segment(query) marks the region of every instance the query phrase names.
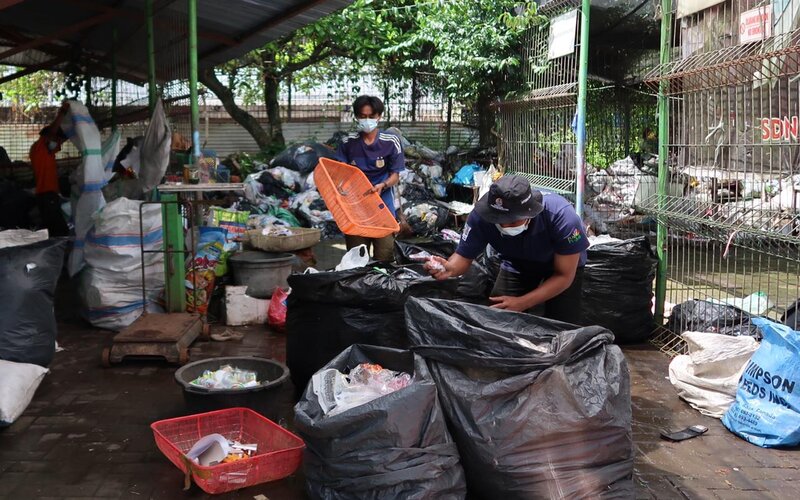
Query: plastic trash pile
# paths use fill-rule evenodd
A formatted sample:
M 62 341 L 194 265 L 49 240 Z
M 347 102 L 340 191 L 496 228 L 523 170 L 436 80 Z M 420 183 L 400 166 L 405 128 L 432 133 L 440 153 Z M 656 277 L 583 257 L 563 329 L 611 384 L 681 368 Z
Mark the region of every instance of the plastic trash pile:
M 199 439 L 186 454 L 186 457 L 193 462 L 202 466 L 212 466 L 224 463 L 230 463 L 249 458 L 257 454 L 258 444 L 243 444 L 235 440 L 229 440 L 219 434 L 209 434 Z
M 404 372 L 396 372 L 383 368 L 380 364 L 366 363 L 361 363 L 350 371 L 348 376 L 336 369 L 326 369 L 315 374 L 312 378 L 312 385 L 323 413 L 328 416 L 333 416 L 354 408 L 368 403 L 380 397 L 394 392 L 409 386 L 412 382 L 412 376 Z
M 225 365 L 217 370 L 207 370 L 200 376 L 190 382 L 190 385 L 210 389 L 242 389 L 255 387 L 259 385 L 256 372 L 237 368 L 229 365 Z

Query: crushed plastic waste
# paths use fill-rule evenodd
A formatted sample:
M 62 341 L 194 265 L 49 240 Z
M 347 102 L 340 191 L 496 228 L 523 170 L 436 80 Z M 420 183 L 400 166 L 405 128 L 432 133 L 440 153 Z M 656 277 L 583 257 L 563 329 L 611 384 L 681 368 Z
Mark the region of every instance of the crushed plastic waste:
M 326 369 L 315 374 L 312 378 L 313 393 L 317 395 L 320 406 L 325 415 L 332 416 L 342 413 L 348 410 L 368 403 L 382 396 L 395 392 L 408 386 L 412 383 L 412 376 L 408 373 L 389 370 L 378 364 L 368 363 L 361 363 L 350 371 L 347 375 L 335 369 Z
M 217 433 L 205 435 L 199 439 L 186 454 L 186 457 L 193 462 L 202 466 L 212 466 L 220 464 L 233 462 L 249 458 L 256 455 L 258 450 L 258 444 L 243 444 L 235 440 L 229 440 Z
M 256 372 L 237 368 L 230 365 L 225 365 L 217 370 L 207 370 L 200 376 L 190 382 L 190 385 L 211 389 L 241 389 L 255 387 L 259 385 Z

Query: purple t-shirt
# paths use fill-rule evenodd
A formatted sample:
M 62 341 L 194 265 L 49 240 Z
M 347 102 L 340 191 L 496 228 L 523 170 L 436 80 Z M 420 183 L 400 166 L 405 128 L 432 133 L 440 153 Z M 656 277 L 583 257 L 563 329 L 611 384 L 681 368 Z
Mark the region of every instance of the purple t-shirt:
M 585 265 L 589 243 L 581 220 L 570 203 L 562 197 L 555 194 L 543 193 L 544 210 L 530 221 L 528 229 L 518 236 L 503 236 L 494 224 L 484 221 L 474 210 L 470 215 L 464 228 L 456 253 L 468 259 L 476 259 L 489 243 L 499 253 L 503 261 L 502 267 L 506 270 L 544 279 L 553 274 L 554 254 L 565 255 L 581 254 L 578 266 Z
M 359 133 L 351 134 L 344 138 L 337 150 L 336 156 L 338 161 L 354 165 L 363 171 L 373 185 L 386 181 L 391 173 L 402 172 L 405 168 L 405 161 L 399 137 L 390 133 L 379 131 L 378 135 L 373 143 L 367 146 Z M 381 198 L 392 213 L 396 215 L 393 193 L 393 189 L 386 189 L 381 193 Z

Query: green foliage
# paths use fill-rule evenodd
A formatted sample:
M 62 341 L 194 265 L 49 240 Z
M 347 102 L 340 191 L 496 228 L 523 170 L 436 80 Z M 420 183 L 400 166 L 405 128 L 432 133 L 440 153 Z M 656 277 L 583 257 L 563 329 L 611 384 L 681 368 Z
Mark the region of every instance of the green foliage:
M 64 76 L 60 73 L 45 71 L 40 71 L 29 75 L 24 76 L 0 85 L 0 92 L 3 100 L 9 102 L 11 106 L 26 113 L 33 111 L 46 105 L 50 105 L 58 101 L 58 94 L 64 84 Z M 12 68 L 4 74 L 15 73 L 23 68 Z
M 510 80 L 519 64 L 519 46 L 528 28 L 544 21 L 543 17 L 537 14 L 535 2 L 515 0 L 439 0 L 434 2 L 418 2 L 419 7 L 415 12 L 414 26 L 398 43 L 383 50 L 382 54 L 399 56 L 404 67 L 425 70 L 431 70 L 443 80 L 447 81 L 446 90 L 452 97 L 467 101 L 475 101 L 479 95 L 493 95 Z

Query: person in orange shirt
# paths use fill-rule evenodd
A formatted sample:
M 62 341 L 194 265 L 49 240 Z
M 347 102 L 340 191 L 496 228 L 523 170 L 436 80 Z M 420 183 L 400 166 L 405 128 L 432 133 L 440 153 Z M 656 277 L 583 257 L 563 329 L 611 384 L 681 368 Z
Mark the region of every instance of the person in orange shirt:
M 40 138 L 30 147 L 30 162 L 34 172 L 36 200 L 43 223 L 47 229 L 50 237 L 68 236 L 70 231 L 61 211 L 61 199 L 59 193 L 59 187 L 57 165 L 55 156 L 60 150 L 63 142 L 67 139 L 60 127 L 61 123 L 68 109 L 68 104 L 64 103 L 59 110 L 57 116 L 51 124 L 40 131 Z

